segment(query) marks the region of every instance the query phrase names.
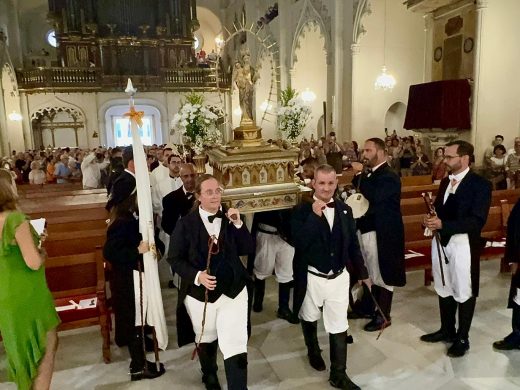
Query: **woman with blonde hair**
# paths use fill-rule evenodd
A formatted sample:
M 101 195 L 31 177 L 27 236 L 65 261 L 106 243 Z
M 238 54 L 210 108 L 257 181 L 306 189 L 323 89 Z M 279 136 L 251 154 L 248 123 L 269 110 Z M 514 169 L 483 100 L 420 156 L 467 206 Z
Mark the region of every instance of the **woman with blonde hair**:
M 55 309 L 53 298 L 46 284 L 44 265 L 45 252 L 39 248 L 41 239 L 31 226 L 27 216 L 17 209 L 17 198 L 13 190 L 11 175 L 8 171 L 9 177 L 0 172 L 0 314 L 0 328 L 6 353 L 9 378 L 17 384 L 19 390 L 37 390 L 50 388 L 58 339 L 56 329 L 60 321 Z

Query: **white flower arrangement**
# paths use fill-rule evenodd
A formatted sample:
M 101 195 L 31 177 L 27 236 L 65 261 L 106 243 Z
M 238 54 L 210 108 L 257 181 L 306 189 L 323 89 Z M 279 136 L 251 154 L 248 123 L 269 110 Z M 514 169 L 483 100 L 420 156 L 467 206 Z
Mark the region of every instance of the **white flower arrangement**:
M 183 136 L 189 138 L 189 147 L 197 154 L 201 154 L 206 147 L 210 146 L 220 145 L 222 141 L 222 133 L 216 128 L 216 124 L 219 117 L 211 109 L 203 105 L 204 98 L 202 94 L 193 93 L 186 95 L 186 101 L 182 103 L 181 108 L 178 113 L 174 115 L 171 125 L 173 131 L 178 131 Z
M 300 136 L 308 121 L 311 117 L 311 108 L 300 99 L 297 92 L 289 87 L 286 90 L 282 91 L 281 99 L 282 103 L 277 112 L 279 123 L 279 129 L 284 136 L 289 140 L 294 141 Z

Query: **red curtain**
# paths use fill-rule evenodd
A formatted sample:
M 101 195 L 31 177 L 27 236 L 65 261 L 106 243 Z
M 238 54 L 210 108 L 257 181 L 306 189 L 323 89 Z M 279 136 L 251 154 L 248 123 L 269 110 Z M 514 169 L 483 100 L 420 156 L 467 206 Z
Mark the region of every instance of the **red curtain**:
M 464 130 L 469 130 L 471 127 L 471 116 L 469 103 L 471 95 L 471 87 L 467 79 L 460 80 L 446 80 L 414 85 L 410 86 L 408 104 L 404 126 L 405 129 L 415 129 L 434 128 Z

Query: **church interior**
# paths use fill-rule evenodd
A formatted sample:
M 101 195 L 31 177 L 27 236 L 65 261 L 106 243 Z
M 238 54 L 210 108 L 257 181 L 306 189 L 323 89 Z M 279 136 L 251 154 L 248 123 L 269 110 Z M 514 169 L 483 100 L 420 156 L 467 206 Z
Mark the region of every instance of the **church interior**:
M 281 138 L 277 110 L 282 102 L 282 92 L 290 87 L 298 92 L 311 112 L 299 139 L 318 139 L 334 132 L 338 142 L 362 142 L 371 137 L 385 138 L 389 133 L 420 139 L 431 159 L 436 149 L 458 138 L 475 145 L 475 167 L 482 170 L 496 135 L 501 135 L 506 151 L 515 148 L 515 138 L 520 136 L 520 83 L 513 78 L 520 60 L 520 0 L 49 0 L 0 0 L 0 154 L 3 160 L 20 152 L 69 148 L 89 150 L 130 145 L 133 139 L 129 130 L 127 83 L 130 77 L 136 90 L 134 107 L 143 113 L 140 134 L 143 145 L 183 144 L 183 138 L 171 123 L 190 93 L 197 93 L 220 112 L 218 127 L 226 145 L 237 141 L 236 129 L 244 125 L 244 107 L 234 71 L 246 53 L 257 73 L 251 110 L 255 136 L 267 141 Z M 494 351 L 491 344 L 510 332 L 511 312 L 506 308 L 510 277 L 499 253 L 481 262 L 480 293 L 471 331 L 471 351 L 460 360 L 446 356 L 445 345 L 424 345 L 418 338 L 437 328 L 438 310 L 434 287 L 427 282 L 424 266 L 409 269 L 405 287 L 395 289 L 392 324 L 378 337 L 363 331 L 364 319 L 349 320 L 349 332 L 354 341 L 348 352 L 348 374 L 365 390 L 390 389 L 511 390 L 520 388 L 520 351 Z M 99 324 L 60 331 L 52 389 L 203 389 L 197 360 L 191 360 L 192 346 L 177 347 L 175 331 L 177 291 L 166 286 L 168 280 L 161 278 L 169 345 L 160 355 L 167 373 L 151 381 L 130 382 L 128 374 L 128 351 L 111 343 L 109 363 L 103 351 L 104 340 Z M 328 389 L 327 374 L 310 369 L 300 327 L 276 317 L 277 302 L 276 283 L 269 277 L 263 312 L 252 314 L 252 331 L 248 346 L 248 389 Z M 0 341 L 0 390 L 17 388 L 7 380 L 6 355 Z M 328 357 L 328 335 L 320 324 L 318 334 L 324 353 Z M 242 157 L 209 152 L 209 159 L 229 159 L 233 165 Z M 499 203 L 493 204 L 498 219 L 503 218 Z M 241 171 L 242 185 L 254 180 Z M 281 180 L 287 188 L 292 176 L 291 165 L 288 177 Z M 106 193 L 97 193 L 96 202 L 106 201 Z M 251 213 L 258 203 L 245 199 Z M 223 367 L 218 373 L 221 383 L 226 383 Z M 34 200 L 31 213 L 43 207 Z M 247 143 L 248 132 L 240 144 Z

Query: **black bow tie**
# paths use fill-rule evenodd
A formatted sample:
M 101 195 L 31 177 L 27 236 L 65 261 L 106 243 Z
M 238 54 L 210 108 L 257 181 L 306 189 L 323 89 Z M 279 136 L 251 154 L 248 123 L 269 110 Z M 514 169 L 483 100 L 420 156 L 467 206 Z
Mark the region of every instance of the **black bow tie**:
M 214 218 L 221 218 L 221 220 L 224 216 L 224 214 L 220 209 L 216 214 L 208 216 L 208 219 L 210 223 L 214 223 L 212 222 L 216 219 Z
M 328 203 L 325 205 L 329 208 L 334 208 L 335 206 L 335 205 L 334 201 L 332 201 Z
M 373 174 L 371 173 L 373 172 L 372 168 L 366 168 L 365 172 L 366 172 L 367 175 Z
M 194 194 L 191 192 L 186 192 L 186 196 L 188 199 L 192 197 Z

